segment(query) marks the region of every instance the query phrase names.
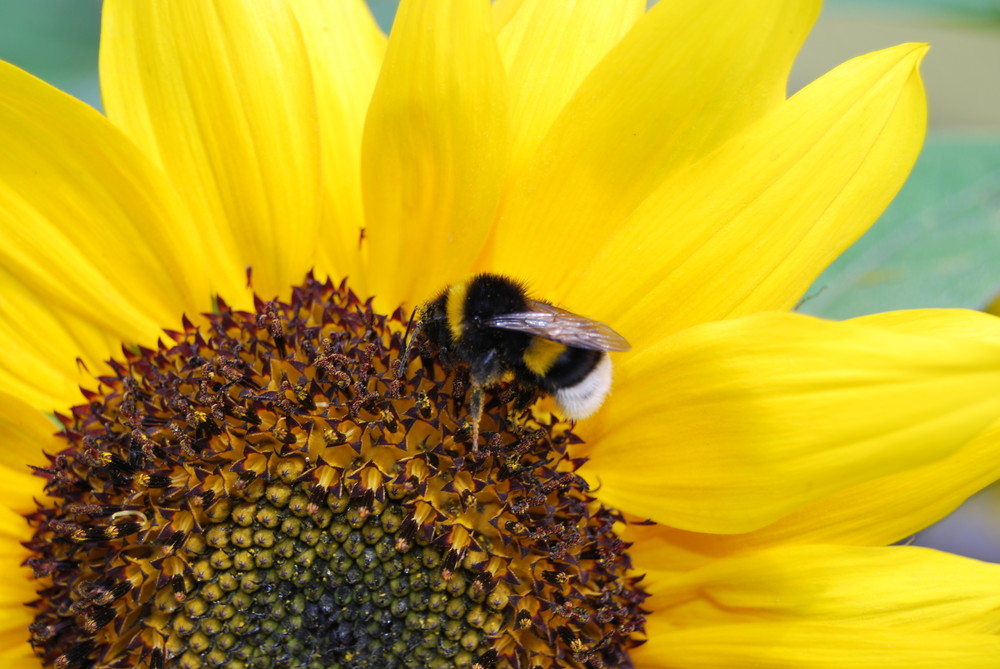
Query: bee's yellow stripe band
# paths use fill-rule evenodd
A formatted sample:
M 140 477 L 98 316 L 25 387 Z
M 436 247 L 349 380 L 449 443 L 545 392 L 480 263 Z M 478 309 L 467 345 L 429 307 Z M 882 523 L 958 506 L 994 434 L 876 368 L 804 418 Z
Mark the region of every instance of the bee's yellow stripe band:
M 531 371 L 540 376 L 544 376 L 549 371 L 556 360 L 566 349 L 566 346 L 560 343 L 538 337 L 533 337 L 532 341 L 524 353 L 524 360 L 525 364 Z
M 468 290 L 469 280 L 454 284 L 449 287 L 446 303 L 448 325 L 452 339 L 457 340 L 461 338 L 464 327 L 465 303 Z

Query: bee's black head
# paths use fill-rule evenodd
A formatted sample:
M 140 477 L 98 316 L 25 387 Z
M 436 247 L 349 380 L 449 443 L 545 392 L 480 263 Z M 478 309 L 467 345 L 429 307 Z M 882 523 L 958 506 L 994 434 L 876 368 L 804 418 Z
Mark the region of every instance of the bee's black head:
M 426 303 L 419 308 L 417 316 L 419 320 L 419 329 L 420 335 L 440 348 L 448 348 L 452 342 L 451 330 L 448 320 L 448 290 L 446 289 L 434 299 Z

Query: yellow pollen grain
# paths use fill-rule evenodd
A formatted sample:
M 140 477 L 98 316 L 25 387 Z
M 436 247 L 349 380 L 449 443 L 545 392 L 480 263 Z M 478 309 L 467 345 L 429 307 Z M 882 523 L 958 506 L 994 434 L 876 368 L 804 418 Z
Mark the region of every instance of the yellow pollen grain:
M 541 338 L 535 336 L 524 353 L 524 361 L 526 365 L 531 371 L 540 376 L 544 376 L 549 371 L 556 360 L 567 348 L 564 344 Z

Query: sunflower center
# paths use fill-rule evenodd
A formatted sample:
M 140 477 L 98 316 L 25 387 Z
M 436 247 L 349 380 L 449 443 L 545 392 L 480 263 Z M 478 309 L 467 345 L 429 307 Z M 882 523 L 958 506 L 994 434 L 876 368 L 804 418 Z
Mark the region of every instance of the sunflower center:
M 489 390 L 481 426 L 484 445 L 472 450 L 467 406 L 468 370 L 442 368 L 432 349 L 417 342 L 409 365 L 401 363 L 405 314 L 379 315 L 345 288 L 307 278 L 287 302 L 258 302 L 255 313 L 234 311 L 221 302 L 217 313 L 169 334 L 172 342 L 128 353 L 69 416 L 59 416 L 67 445 L 40 474 L 46 478 L 48 500 L 27 518 L 34 528 L 31 565 L 40 584 L 32 643 L 46 664 L 55 666 L 248 667 L 624 667 L 644 621 L 640 607 L 646 596 L 628 570 L 627 546 L 614 533 L 624 518 L 591 497 L 566 446 L 576 440 L 568 425 L 536 415 L 526 394 L 510 386 Z

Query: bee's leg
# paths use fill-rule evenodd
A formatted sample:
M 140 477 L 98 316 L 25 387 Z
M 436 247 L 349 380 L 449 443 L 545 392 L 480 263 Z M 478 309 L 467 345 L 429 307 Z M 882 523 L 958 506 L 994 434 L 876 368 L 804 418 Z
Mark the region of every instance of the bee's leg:
M 479 439 L 480 421 L 482 414 L 484 401 L 483 386 L 478 383 L 473 383 L 470 395 L 470 415 L 472 423 L 472 449 L 473 457 L 478 459 L 479 455 Z
M 404 336 L 404 340 L 405 344 L 402 356 L 399 361 L 399 367 L 397 371 L 397 378 L 403 378 L 406 372 L 406 368 L 410 359 L 411 349 L 416 338 L 422 327 L 422 320 L 417 318 L 418 308 L 415 308 L 411 314 Z

